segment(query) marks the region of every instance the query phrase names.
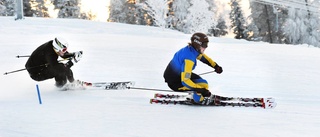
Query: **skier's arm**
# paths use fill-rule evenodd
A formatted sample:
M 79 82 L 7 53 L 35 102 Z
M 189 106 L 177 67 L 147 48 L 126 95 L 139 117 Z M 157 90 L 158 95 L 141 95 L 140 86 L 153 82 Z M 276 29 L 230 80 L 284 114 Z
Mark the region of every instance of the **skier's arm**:
M 56 57 L 55 56 L 51 56 L 49 53 L 46 57 L 45 55 L 45 58 L 48 63 L 49 69 L 51 69 L 51 72 L 55 74 L 58 74 L 65 71 L 67 68 L 63 65 L 65 64 L 61 63 L 58 62 Z
M 67 58 L 71 58 L 75 56 L 73 55 L 76 53 L 69 53 L 68 51 L 62 56 L 61 57 L 65 59 Z
M 223 71 L 221 66 L 220 66 L 214 61 L 209 57 L 208 56 L 204 54 L 200 54 L 197 58 L 197 59 L 206 64 L 210 66 L 215 69 L 215 71 L 219 74 L 223 72 L 221 71 Z
M 204 54 L 200 54 L 197 58 L 197 59 L 206 64 L 212 67 L 216 66 L 217 63 L 211 59 L 211 58 Z

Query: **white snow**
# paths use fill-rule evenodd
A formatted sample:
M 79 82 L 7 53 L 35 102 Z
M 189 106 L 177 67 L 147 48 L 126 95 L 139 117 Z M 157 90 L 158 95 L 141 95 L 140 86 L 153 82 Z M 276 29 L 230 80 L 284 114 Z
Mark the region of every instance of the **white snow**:
M 1 89 L 0 94 L 0 137 L 126 137 L 199 137 L 204 136 L 233 137 L 317 137 L 320 133 L 320 60 L 320 49 L 306 46 L 281 45 L 224 38 L 211 37 L 206 54 L 223 67 L 224 71 L 221 75 L 212 73 L 201 76 L 209 82 L 211 92 L 218 95 L 238 97 L 274 97 L 279 105 L 274 109 L 227 107 L 195 107 L 191 106 L 150 104 L 148 100 L 154 96 L 155 91 L 137 90 L 109 90 L 58 91 L 55 87 L 53 79 L 41 82 L 34 82 L 25 71 L 0 76 Z M 27 58 L 16 58 L 17 55 L 30 55 L 35 48 L 57 36 L 61 36 L 69 41 L 69 51 L 84 50 L 84 55 L 80 62 L 72 67 L 76 79 L 93 82 L 124 81 L 132 80 L 136 82 L 135 87 L 169 89 L 162 77 L 163 72 L 174 53 L 188 43 L 191 35 L 161 28 L 113 23 L 107 23 L 73 19 L 61 19 L 27 18 L 23 20 L 14 21 L 14 17 L 0 17 L 1 72 L 3 73 L 24 68 Z M 195 72 L 200 73 L 212 71 L 213 69 L 199 62 Z M 36 88 L 39 84 L 43 104 L 39 105 Z

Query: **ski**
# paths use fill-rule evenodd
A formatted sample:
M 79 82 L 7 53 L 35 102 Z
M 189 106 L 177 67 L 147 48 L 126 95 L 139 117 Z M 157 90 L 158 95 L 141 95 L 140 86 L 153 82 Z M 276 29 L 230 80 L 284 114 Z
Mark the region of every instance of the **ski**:
M 186 100 L 166 100 L 154 99 L 150 99 L 150 103 L 153 104 L 153 103 L 164 104 L 175 104 L 173 105 L 179 104 L 192 105 L 194 104 L 190 101 Z
M 158 98 L 171 99 L 185 98 L 189 96 L 190 95 L 182 95 L 168 94 L 155 93 L 154 96 L 154 98 Z
M 262 103 L 271 102 L 275 102 L 275 99 L 270 97 L 266 98 L 249 98 L 233 97 L 227 97 L 216 95 L 212 95 L 212 98 L 215 98 L 216 100 L 227 101 L 235 101 L 252 102 L 258 102 Z M 154 98 L 172 99 L 178 99 L 190 97 L 192 95 L 181 95 L 171 94 L 167 94 L 155 93 Z
M 132 81 L 125 81 L 121 82 L 97 82 L 93 83 L 89 82 L 83 82 L 83 83 L 86 87 L 90 87 L 103 89 L 108 90 L 117 90 L 128 89 L 133 86 L 134 86 L 135 83 Z
M 71 90 L 78 90 L 95 89 L 112 90 L 119 90 L 128 89 L 133 86 L 134 86 L 135 83 L 132 81 L 114 82 L 96 82 L 94 83 L 90 82 L 86 82 L 78 80 L 74 81 L 75 82 L 65 84 L 64 86 L 59 89 L 60 90 L 64 91 Z
M 224 107 L 228 106 L 237 107 L 254 107 L 267 109 L 271 109 L 277 106 L 275 102 L 263 103 L 255 103 L 237 102 L 228 102 L 218 101 L 212 102 L 208 104 L 202 104 L 196 103 L 191 100 L 187 99 L 185 100 L 181 100 L 163 99 L 159 99 L 153 98 L 155 99 L 150 99 L 150 103 L 153 104 L 163 104 L 167 105 L 171 104 L 175 105 L 177 104 L 186 105 L 203 106 L 220 106 Z

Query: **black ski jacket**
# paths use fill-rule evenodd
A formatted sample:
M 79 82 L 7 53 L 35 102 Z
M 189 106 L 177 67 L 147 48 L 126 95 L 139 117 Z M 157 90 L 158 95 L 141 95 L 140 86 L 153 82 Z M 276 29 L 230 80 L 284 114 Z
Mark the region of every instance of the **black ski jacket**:
M 62 63 L 59 63 L 58 60 L 58 53 L 55 52 L 52 44 L 53 40 L 52 40 L 43 44 L 36 49 L 31 55 L 25 65 L 26 68 L 30 74 L 30 75 L 39 73 L 43 71 L 44 69 L 48 69 L 50 73 L 54 75 L 59 73 L 64 72 L 72 66 L 74 64 L 66 66 Z M 74 56 L 74 53 L 70 53 L 66 52 L 62 58 L 69 58 Z

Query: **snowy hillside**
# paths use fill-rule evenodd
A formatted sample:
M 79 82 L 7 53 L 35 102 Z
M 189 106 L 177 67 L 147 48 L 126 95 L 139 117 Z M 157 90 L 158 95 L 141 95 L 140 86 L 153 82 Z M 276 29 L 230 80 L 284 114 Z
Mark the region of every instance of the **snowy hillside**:
M 320 133 L 320 70 L 320 49 L 306 46 L 278 45 L 225 38 L 211 38 L 206 54 L 222 66 L 225 71 L 221 74 L 210 73 L 202 76 L 209 82 L 211 92 L 218 95 L 240 97 L 275 97 L 278 105 L 275 109 L 227 107 L 196 107 L 190 106 L 149 104 L 149 99 L 153 97 L 155 91 L 135 90 L 109 90 L 58 91 L 54 85 L 54 80 L 49 80 L 42 82 L 36 82 L 31 79 L 26 71 L 0 76 L 0 137 L 126 137 L 236 137 L 317 137 Z M 58 19 L 28 18 L 24 20 L 14 21 L 14 17 L 0 17 L 1 72 L 3 73 L 24 68 L 27 58 L 16 58 L 17 55 L 30 55 L 35 48 L 53 38 L 60 35 L 69 41 L 69 51 L 84 50 L 83 59 L 72 67 L 76 79 L 93 82 L 110 81 L 124 81 L 131 80 L 136 82 L 135 87 L 169 89 L 162 77 L 163 71 L 175 52 L 189 42 L 191 35 L 183 34 L 176 31 L 152 27 L 112 23 L 106 23 L 72 19 Z M 195 72 L 200 73 L 212 71 L 210 67 L 199 62 Z M 39 85 L 43 104 L 39 105 L 36 88 L 37 83 Z

